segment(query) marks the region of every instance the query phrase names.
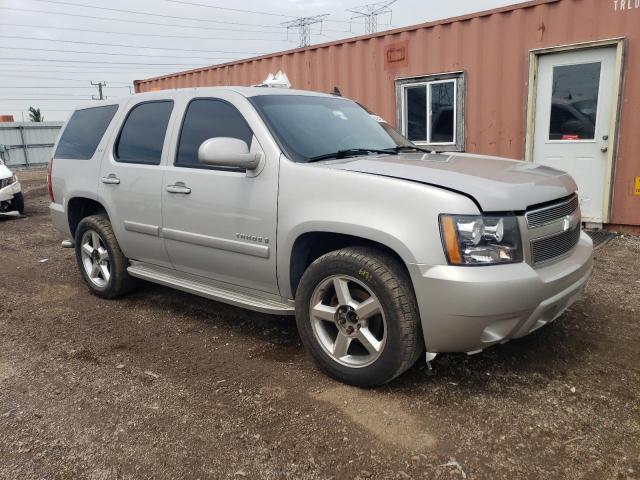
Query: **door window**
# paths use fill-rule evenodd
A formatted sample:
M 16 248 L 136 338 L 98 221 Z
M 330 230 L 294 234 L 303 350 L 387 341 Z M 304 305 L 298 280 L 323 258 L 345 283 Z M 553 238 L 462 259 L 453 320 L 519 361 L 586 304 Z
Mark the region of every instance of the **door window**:
M 580 140 L 594 140 L 595 132 L 600 84 L 601 62 L 589 63 L 557 66 L 553 67 L 552 93 L 549 135 L 549 140 L 571 141 Z
M 218 137 L 229 137 L 244 141 L 250 148 L 253 137 L 253 133 L 240 112 L 232 105 L 226 101 L 214 99 L 197 99 L 190 102 L 186 111 L 180 135 L 175 164 L 177 166 L 239 170 L 235 168 L 213 167 L 200 164 L 198 160 L 197 153 L 200 146 L 205 140 Z
M 60 140 L 54 156 L 56 158 L 87 160 L 92 158 L 114 115 L 118 108 L 117 104 L 108 106 L 94 107 L 75 111 L 68 122 Z
M 156 165 L 160 164 L 165 136 L 169 120 L 173 107 L 173 101 L 154 101 L 136 105 L 129 113 L 118 138 L 115 149 L 115 157 L 118 162 Z

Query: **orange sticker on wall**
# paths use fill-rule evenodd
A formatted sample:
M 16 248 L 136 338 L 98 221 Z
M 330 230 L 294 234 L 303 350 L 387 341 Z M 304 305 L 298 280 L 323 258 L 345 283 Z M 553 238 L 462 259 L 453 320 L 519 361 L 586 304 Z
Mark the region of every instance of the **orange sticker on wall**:
M 640 196 L 640 177 L 636 177 L 635 180 L 635 195 Z

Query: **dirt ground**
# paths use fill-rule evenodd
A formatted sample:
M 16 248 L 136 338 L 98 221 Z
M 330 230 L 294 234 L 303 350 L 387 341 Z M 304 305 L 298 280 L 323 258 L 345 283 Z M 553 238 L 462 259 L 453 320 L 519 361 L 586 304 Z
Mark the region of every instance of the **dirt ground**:
M 619 237 L 597 251 L 595 272 L 585 294 L 560 320 L 523 339 L 492 348 L 476 356 L 443 355 L 434 360 L 432 372 L 421 361 L 401 378 L 383 388 L 362 390 L 342 385 L 319 373 L 301 346 L 294 320 L 249 312 L 148 283 L 123 300 L 109 301 L 91 296 L 77 272 L 72 250 L 63 250 L 48 217 L 44 172 L 23 172 L 26 207 L 26 217 L 0 221 L 0 478 L 5 479 L 282 479 L 410 479 L 640 479 L 640 238 Z

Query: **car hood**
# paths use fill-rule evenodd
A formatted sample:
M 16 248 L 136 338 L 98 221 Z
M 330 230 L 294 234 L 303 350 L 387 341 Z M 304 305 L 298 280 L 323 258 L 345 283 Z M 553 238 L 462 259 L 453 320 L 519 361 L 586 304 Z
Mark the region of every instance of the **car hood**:
M 502 158 L 468 154 L 437 154 L 405 153 L 398 155 L 375 155 L 363 157 L 356 157 L 317 164 L 327 168 L 384 176 L 427 184 L 458 192 L 473 198 L 484 212 L 515 211 L 523 211 L 530 206 L 558 199 L 573 194 L 578 188 L 571 177 L 565 172 L 527 162 L 510 160 Z

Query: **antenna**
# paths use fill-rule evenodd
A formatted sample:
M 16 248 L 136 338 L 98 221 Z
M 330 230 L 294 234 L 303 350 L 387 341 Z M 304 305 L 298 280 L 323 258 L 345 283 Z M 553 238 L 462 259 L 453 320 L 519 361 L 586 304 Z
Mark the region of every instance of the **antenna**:
M 299 47 L 305 47 L 310 45 L 311 37 L 311 26 L 318 23 L 322 26 L 323 19 L 330 14 L 322 14 L 308 17 L 300 17 L 293 20 L 281 23 L 287 28 L 287 32 L 293 28 L 297 28 L 299 36 Z
M 366 33 L 373 33 L 377 32 L 377 19 L 378 15 L 390 14 L 390 22 L 392 17 L 392 12 L 391 5 L 397 2 L 397 0 L 390 0 L 380 3 L 373 3 L 360 6 L 349 9 L 347 11 L 352 13 L 351 21 L 358 18 L 365 18 L 365 29 Z

